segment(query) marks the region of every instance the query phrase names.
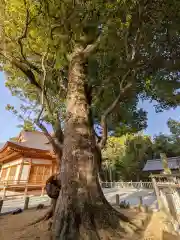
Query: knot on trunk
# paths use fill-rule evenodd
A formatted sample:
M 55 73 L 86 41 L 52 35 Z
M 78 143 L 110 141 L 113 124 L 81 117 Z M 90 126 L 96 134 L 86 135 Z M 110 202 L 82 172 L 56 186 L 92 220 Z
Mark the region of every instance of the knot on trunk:
M 51 178 L 50 176 L 46 182 L 46 191 L 48 196 L 53 199 L 57 199 L 59 195 L 59 193 L 61 189 L 61 183 L 59 178 L 59 174 L 55 175 L 52 175 Z

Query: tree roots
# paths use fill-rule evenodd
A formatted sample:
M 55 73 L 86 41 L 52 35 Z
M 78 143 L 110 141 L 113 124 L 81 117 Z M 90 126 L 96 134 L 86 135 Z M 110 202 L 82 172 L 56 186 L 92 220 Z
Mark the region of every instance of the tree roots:
M 87 204 L 87 206 L 84 206 L 81 212 L 77 212 L 73 210 L 73 206 L 68 212 L 63 210 L 61 212 L 58 216 L 62 216 L 54 223 L 52 228 L 53 240 L 75 240 L 73 239 L 82 240 L 110 240 L 129 239 L 133 237 L 135 240 L 135 232 L 139 231 L 138 227 L 131 223 L 129 219 L 123 215 L 118 213 L 115 209 L 107 207 L 107 205 L 102 203 L 103 204 L 95 204 L 94 206 Z
M 75 207 L 65 203 L 65 207 L 60 204 L 59 203 L 56 207 L 56 203 L 59 193 L 61 187 L 58 179 L 58 175 L 54 175 L 48 179 L 46 185 L 46 189 L 48 196 L 52 198 L 52 204 L 46 214 L 30 224 L 28 225 L 34 225 L 43 221 L 49 220 L 48 230 L 51 230 L 52 235 L 51 239 L 54 240 L 116 240 L 131 239 L 133 235 L 133 240 L 135 240 L 136 232 L 140 230 L 139 228 L 130 221 L 130 219 L 121 213 L 116 211 L 109 203 L 104 196 L 101 190 L 99 191 L 100 195 L 99 200 L 95 201 L 91 197 L 85 201 L 81 202 L 81 198 L 79 198 L 79 201 L 75 203 Z M 57 211 L 55 213 L 55 206 Z M 51 221 L 53 216 L 53 222 Z
M 52 218 L 53 214 L 53 210 L 54 208 L 53 203 L 51 206 L 45 214 L 41 217 L 37 219 L 28 225 L 29 226 L 30 226 L 34 225 L 43 221 L 46 221 Z

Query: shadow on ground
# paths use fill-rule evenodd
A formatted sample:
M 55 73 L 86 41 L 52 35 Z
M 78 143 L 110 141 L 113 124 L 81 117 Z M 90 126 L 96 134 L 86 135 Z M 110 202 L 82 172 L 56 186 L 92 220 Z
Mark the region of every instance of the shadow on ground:
M 162 240 L 180 240 L 180 236 L 175 235 L 168 232 L 163 231 L 162 238 Z
M 153 212 L 149 211 L 151 212 L 145 213 L 141 212 L 136 209 L 123 209 L 116 206 L 114 206 L 115 209 L 123 214 L 129 218 L 132 224 L 138 227 L 138 231 L 137 229 L 136 233 L 134 237 L 134 240 L 137 239 L 144 239 L 148 240 L 145 238 L 145 233 L 148 226 L 152 219 L 153 213 Z M 149 240 L 151 239 L 147 239 Z M 152 240 L 154 240 L 153 238 Z

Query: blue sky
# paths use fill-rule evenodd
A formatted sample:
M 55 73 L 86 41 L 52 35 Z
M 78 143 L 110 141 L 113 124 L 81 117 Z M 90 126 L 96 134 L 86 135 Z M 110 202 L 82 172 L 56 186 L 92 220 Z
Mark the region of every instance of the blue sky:
M 20 130 L 17 126 L 19 123 L 18 119 L 11 113 L 6 110 L 5 111 L 6 104 L 10 104 L 16 107 L 20 106 L 20 101 L 15 97 L 11 96 L 11 94 L 9 90 L 5 87 L 4 82 L 5 79 L 3 73 L 0 73 L 0 143 L 4 142 L 10 138 L 10 137 L 17 136 Z M 164 133 L 168 133 L 168 128 L 166 124 L 168 119 L 171 117 L 172 118 L 180 121 L 180 107 L 173 110 L 164 111 L 163 113 L 156 113 L 153 107 L 153 105 L 148 102 L 144 102 L 141 106 L 142 107 L 147 111 L 148 111 L 148 126 L 145 132 L 146 133 L 152 136 L 159 133 L 160 132 Z

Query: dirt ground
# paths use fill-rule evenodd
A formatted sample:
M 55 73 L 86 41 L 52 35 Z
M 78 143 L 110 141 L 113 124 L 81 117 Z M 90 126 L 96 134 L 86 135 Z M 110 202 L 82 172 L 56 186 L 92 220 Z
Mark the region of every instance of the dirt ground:
M 180 236 L 175 235 L 175 233 L 172 233 L 168 228 L 166 223 L 167 219 L 165 215 L 163 213 L 157 212 L 158 213 L 153 213 L 149 222 L 145 229 L 143 238 L 141 239 L 148 240 L 180 240 Z
M 0 240 L 49 240 L 49 234 L 47 230 L 47 224 L 45 223 L 41 223 L 34 226 L 28 226 L 27 228 L 27 225 L 43 215 L 46 210 L 47 209 L 42 209 L 44 210 L 28 210 L 24 212 L 17 215 L 11 215 L 1 216 L 0 219 Z M 148 223 L 144 232 L 143 237 L 141 235 L 140 239 L 145 240 L 180 240 L 180 237 L 178 237 L 168 232 L 166 226 L 164 222 L 164 217 L 165 216 L 160 213 L 153 213 Z M 134 217 L 138 214 L 137 213 L 130 211 L 125 210 L 124 213 L 130 217 Z

